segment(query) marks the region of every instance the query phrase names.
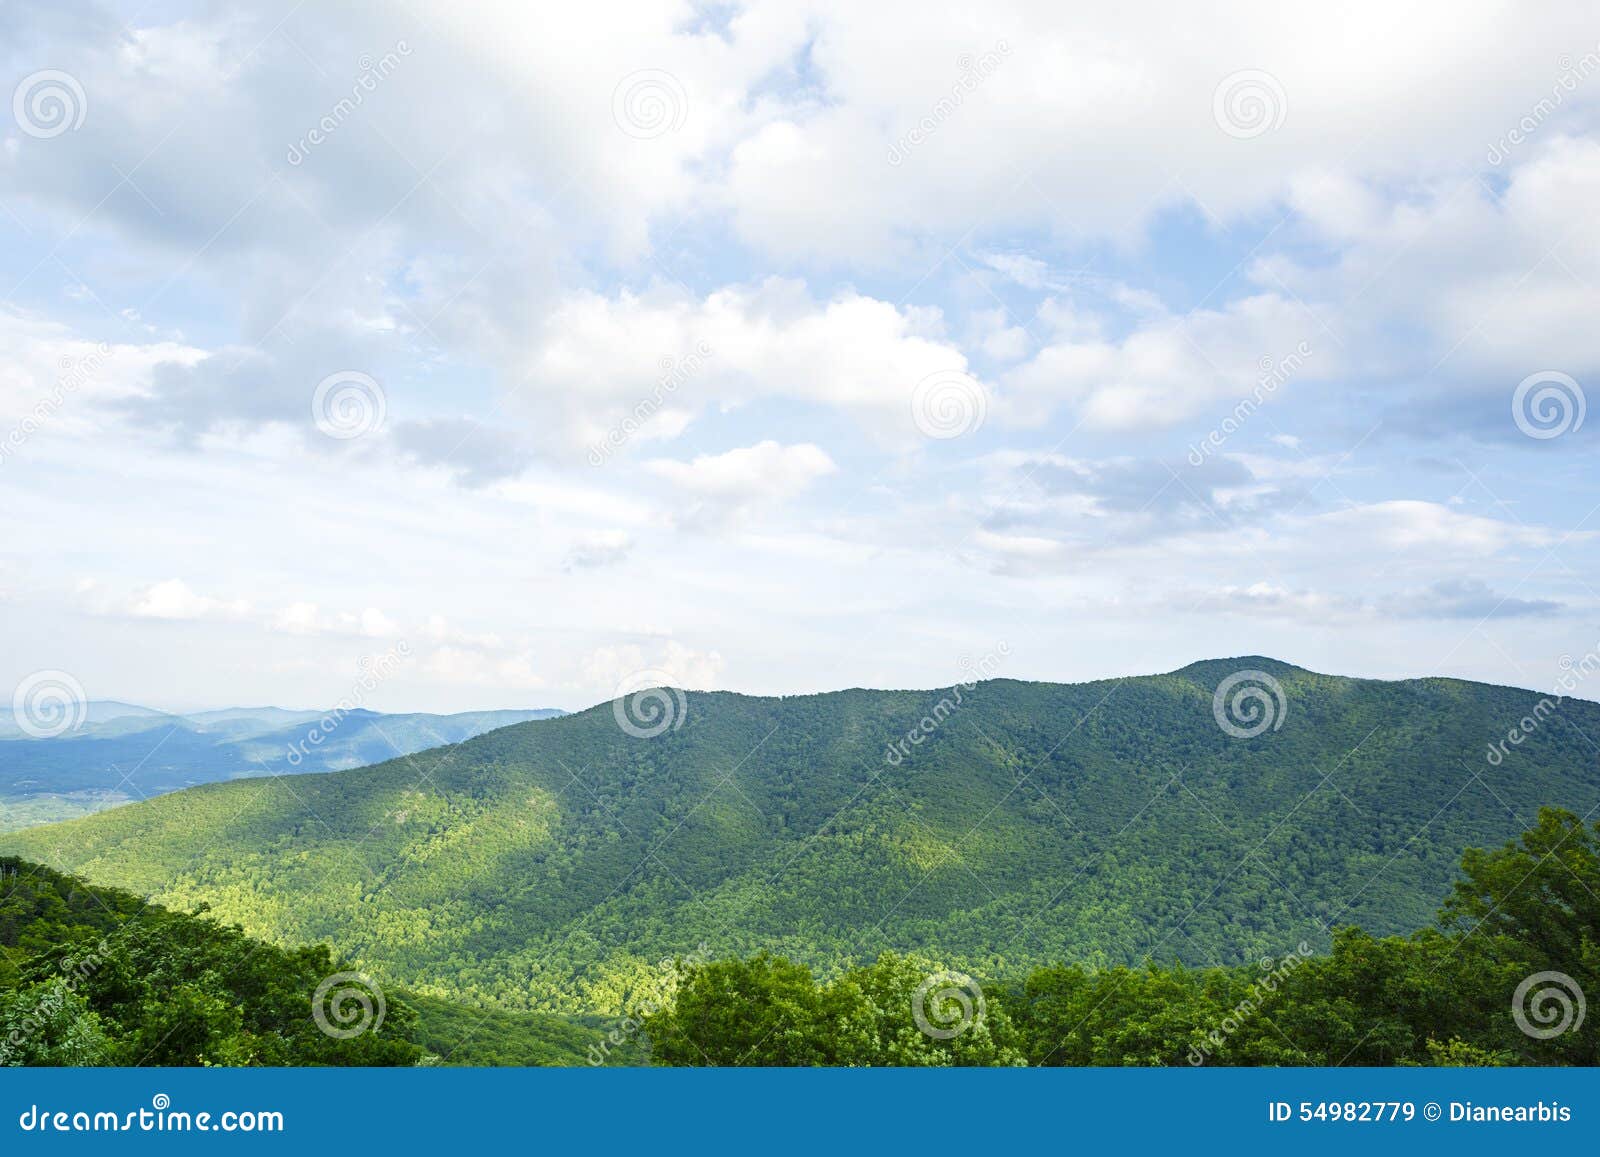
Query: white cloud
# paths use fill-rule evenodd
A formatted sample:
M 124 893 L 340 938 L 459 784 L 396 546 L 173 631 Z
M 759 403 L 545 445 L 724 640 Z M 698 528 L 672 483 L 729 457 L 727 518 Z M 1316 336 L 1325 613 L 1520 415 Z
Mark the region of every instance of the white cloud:
M 617 693 L 617 689 L 646 673 L 660 678 L 664 684 L 695 690 L 717 689 L 724 660 L 717 651 L 699 651 L 672 639 L 659 649 L 649 652 L 634 643 L 596 648 L 582 661 L 580 677 L 599 696 L 608 698 Z
M 750 447 L 735 449 L 716 455 L 702 455 L 687 463 L 663 459 L 646 462 L 647 468 L 686 492 L 699 497 L 722 500 L 779 499 L 792 496 L 838 468 L 825 452 L 813 444 L 787 446 L 768 440 Z
M 671 506 L 673 517 L 682 524 L 699 525 L 739 519 L 756 508 L 788 500 L 804 491 L 819 479 L 836 472 L 837 466 L 825 451 L 811 443 L 785 446 L 770 439 L 754 445 L 715 455 L 701 455 L 689 462 L 661 459 L 646 461 L 645 468 L 670 484 L 682 498 Z
M 419 633 L 423 639 L 460 648 L 476 648 L 482 650 L 499 650 L 506 647 L 506 642 L 500 634 L 493 632 L 481 633 L 466 631 L 458 628 L 444 617 L 435 613 L 428 616 Z
M 139 11 L 128 29 L 85 0 L 0 15 L 0 55 L 15 78 L 50 63 L 81 81 L 91 106 L 82 129 L 48 141 L 0 128 L 0 259 L 14 303 L 0 311 L 0 435 L 57 386 L 62 360 L 112 353 L 0 471 L 13 548 L 3 567 L 13 661 L 113 674 L 137 692 L 160 654 L 195 698 L 243 683 L 263 699 L 308 686 L 373 638 L 414 637 L 419 660 L 383 692 L 468 707 L 543 678 L 572 707 L 639 667 L 683 666 L 687 679 L 774 691 L 842 682 L 916 683 L 974 637 L 1028 634 L 1041 650 L 1015 672 L 1050 678 L 1278 644 L 1392 667 L 1396 636 L 1442 643 L 1508 596 L 1518 632 L 1493 642 L 1519 661 L 1591 609 L 1588 442 L 1524 440 L 1508 420 L 1509 391 L 1530 371 L 1558 368 L 1595 387 L 1599 76 L 1590 76 L 1500 162 L 1487 151 L 1551 90 L 1561 55 L 1595 53 L 1592 11 L 1569 3 L 1527 14 L 1442 4 L 1301 10 L 1255 2 L 1214 13 L 1001 0 L 982 9 L 828 2 L 566 7 L 477 2 L 295 9 L 262 2 Z M 308 403 L 319 379 L 342 369 L 370 374 L 385 390 L 389 419 L 381 433 L 339 444 L 316 431 Z M 911 421 L 912 392 L 931 373 L 982 378 L 989 418 L 975 438 L 929 443 Z M 1212 121 L 1217 82 L 1243 68 L 1269 71 L 1285 94 L 1282 124 L 1250 140 Z M 1183 444 L 1222 424 L 1302 340 L 1313 351 L 1220 451 L 1191 468 Z M 286 155 L 350 90 L 363 58 L 398 50 L 407 51 L 324 143 Z M 646 140 L 616 123 L 619 82 L 642 73 L 666 101 L 670 130 Z M 208 647 L 178 649 L 184 617 L 207 619 Z M 1468 435 L 1506 439 L 1486 463 Z M 110 642 L 94 611 L 128 617 Z M 69 593 L 83 567 L 104 585 Z M 961 75 L 992 52 L 979 84 Z
M 682 432 L 686 417 L 714 401 L 724 408 L 767 396 L 837 406 L 866 419 L 881 437 L 904 445 L 918 438 L 909 403 L 917 383 L 934 371 L 967 369 L 967 358 L 942 332 L 939 312 L 904 309 L 848 290 L 818 302 L 799 281 L 773 278 L 756 285 L 730 285 L 698 299 L 665 287 L 642 295 L 624 291 L 610 297 L 588 292 L 571 295 L 548 317 L 525 371 L 528 380 L 538 385 L 546 415 L 553 404 L 584 444 L 595 444 L 629 418 L 639 420 L 646 436 L 668 421 L 668 434 Z
M 1019 2 L 934 12 L 908 2 L 863 6 L 819 5 L 819 33 L 810 57 L 828 96 L 748 134 L 732 154 L 727 181 L 742 235 L 778 254 L 799 259 L 890 257 L 925 238 L 1002 225 L 1132 238 L 1156 212 L 1190 200 L 1226 220 L 1272 205 L 1293 190 L 1312 196 L 1312 178 L 1336 158 L 1350 173 L 1379 178 L 1459 171 L 1480 165 L 1490 144 L 1554 86 L 1562 52 L 1577 56 L 1594 49 L 1594 30 L 1580 3 L 1541 9 L 1541 20 L 1508 20 L 1491 8 L 1363 3 L 1315 12 L 1260 3 L 1233 5 L 1225 21 L 1204 10 L 1152 13 L 1136 5 L 1085 10 Z M 1213 95 L 1225 76 L 1245 68 L 1267 71 L 1282 89 L 1284 115 L 1278 128 L 1248 141 L 1229 136 L 1213 121 Z M 959 56 L 980 56 L 1003 40 L 1010 49 L 990 75 L 898 166 L 886 162 L 894 140 L 934 112 L 960 79 Z
M 176 341 L 120 342 L 99 341 L 62 322 L 0 306 L 0 423 L 14 429 L 30 417 L 41 426 L 83 434 L 96 428 L 89 416 L 106 403 L 147 394 L 155 368 L 164 363 L 191 364 L 205 355 L 203 351 Z
M 1354 545 L 1376 543 L 1396 552 L 1449 552 L 1478 557 L 1523 547 L 1549 547 L 1563 537 L 1548 528 L 1518 524 L 1464 513 L 1444 505 L 1414 500 L 1391 500 L 1323 514 L 1315 520 L 1320 533 Z
M 196 594 L 183 580 L 175 578 L 156 583 L 136 594 L 127 605 L 127 613 L 136 617 L 176 620 L 194 620 L 213 617 L 242 618 L 251 613 L 251 604 L 245 600 L 224 601 Z
M 299 636 L 331 635 L 372 638 L 393 638 L 401 633 L 400 625 L 382 611 L 371 606 L 358 611 L 325 611 L 315 603 L 301 601 L 289 605 L 276 612 L 269 621 L 274 630 Z
M 501 691 L 534 690 L 548 686 L 546 678 L 540 673 L 535 656 L 528 652 L 499 655 L 490 655 L 479 649 L 442 646 L 425 655 L 420 662 L 420 669 L 423 674 L 442 683 L 462 686 L 493 687 Z
M 1338 367 L 1342 354 L 1304 305 L 1272 292 L 1237 300 L 1220 309 L 1200 309 L 1178 319 L 1166 314 L 1143 321 L 1122 337 L 1105 336 L 1102 327 L 1068 307 L 1053 315 L 1071 334 L 1051 343 L 1001 377 L 1008 413 L 1016 420 L 1035 423 L 1056 407 L 1068 407 L 1093 429 L 1148 429 L 1213 414 L 1219 423 L 1244 399 L 1271 400 L 1326 378 Z M 1293 364 L 1288 372 L 1278 369 L 1287 361 Z
M 274 625 L 277 630 L 296 635 L 308 635 L 320 633 L 319 618 L 319 608 L 313 603 L 303 601 L 289 605 L 278 612 L 274 620 Z

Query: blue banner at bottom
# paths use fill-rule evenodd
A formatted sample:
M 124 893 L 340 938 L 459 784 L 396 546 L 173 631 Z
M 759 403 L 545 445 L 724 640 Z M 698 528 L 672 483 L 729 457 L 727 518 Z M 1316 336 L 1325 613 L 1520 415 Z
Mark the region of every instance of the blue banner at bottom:
M 1600 1141 L 1600 1070 L 1586 1069 L 1092 1069 L 964 1070 L 410 1069 L 406 1070 L 0 1069 L 0 1151 L 17 1154 L 90 1148 L 123 1151 L 232 1148 L 408 1153 L 505 1144 L 526 1151 L 632 1152 L 660 1145 L 706 1153 L 898 1152 L 909 1146 L 1075 1149 L 1087 1145 L 1181 1145 L 1187 1152 L 1237 1151 L 1240 1146 L 1275 1146 L 1294 1153 L 1416 1151 L 1419 1145 L 1469 1153 L 1525 1144 L 1577 1144 L 1590 1153 Z

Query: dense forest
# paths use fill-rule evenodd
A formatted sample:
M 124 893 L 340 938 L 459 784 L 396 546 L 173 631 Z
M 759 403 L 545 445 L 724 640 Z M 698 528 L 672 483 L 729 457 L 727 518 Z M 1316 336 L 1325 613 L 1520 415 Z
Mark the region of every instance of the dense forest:
M 255 941 L 202 915 L 171 912 L 114 889 L 98 888 L 22 860 L 0 858 L 0 1056 L 10 1065 L 415 1065 L 424 1052 L 405 1038 L 415 1016 L 402 1002 L 388 1001 L 382 1025 L 345 1040 L 321 1031 L 311 1014 L 313 993 L 322 980 L 341 971 L 325 946 L 287 950 Z
M 1465 848 L 1495 846 L 1526 828 L 1542 804 L 1558 803 L 1581 815 L 1600 803 L 1600 782 L 1585 735 L 1600 733 L 1600 704 L 1567 699 L 1520 743 L 1491 761 L 1488 749 L 1541 703 L 1532 692 L 1440 679 L 1387 682 L 1326 677 L 1259 657 L 1197 664 L 1167 675 L 1067 685 L 996 680 L 937 691 L 854 691 L 781 698 L 688 692 L 670 727 L 647 739 L 625 732 L 609 704 L 559 719 L 513 726 L 419 756 L 335 774 L 205 785 L 67 823 L 0 836 L 0 850 L 139 893 L 181 912 L 203 903 L 251 936 L 282 946 L 325 943 L 396 991 L 502 1011 L 618 1016 L 659 981 L 661 958 L 694 953 L 725 960 L 770 950 L 831 980 L 887 953 L 927 953 L 973 976 L 1014 979 L 1068 961 L 1095 972 L 1153 962 L 1165 982 L 1284 954 L 1303 941 L 1319 956 L 1332 949 L 1332 927 L 1356 924 L 1378 937 L 1404 935 L 1431 922 Z M 1245 666 L 1271 672 L 1286 696 L 1276 727 L 1244 740 L 1218 727 L 1212 698 L 1220 682 Z
M 15 858 L 0 858 L 0 1065 L 257 1065 L 582 1064 L 604 1043 L 607 1024 L 594 1017 L 586 1024 L 547 1014 L 485 1012 L 350 981 L 325 988 L 328 978 L 353 976 L 323 945 L 286 950 L 254 940 L 208 916 L 204 907 L 189 913 L 169 911 L 117 889 L 98 887 Z M 630 1063 L 641 1055 L 635 1041 L 609 1054 L 607 1063 Z
M 1095 970 L 1072 964 L 1039 969 L 1016 987 L 951 973 L 936 963 L 891 955 L 820 984 L 805 967 L 768 955 L 690 967 L 673 1002 L 645 1020 L 657 1063 L 688 1065 L 1471 1065 L 1600 1065 L 1600 1031 L 1586 1018 L 1585 993 L 1600 992 L 1600 823 L 1591 832 L 1570 812 L 1546 809 L 1521 839 L 1493 852 L 1469 850 L 1437 926 L 1406 937 L 1376 938 L 1354 926 L 1337 930 L 1330 953 L 1312 956 L 1301 946 L 1253 965 L 1198 970 L 1152 965 Z
M 176 914 L 21 861 L 0 859 L 0 1053 L 7 1064 L 419 1064 L 583 1064 L 918 1066 L 923 1065 L 1600 1065 L 1600 1035 L 1585 1017 L 1584 993 L 1600 991 L 1600 823 L 1590 830 L 1571 812 L 1547 809 L 1521 838 L 1493 851 L 1469 850 L 1436 926 L 1406 937 L 1377 938 L 1353 926 L 1336 930 L 1331 953 L 1317 955 L 1303 944 L 1253 965 L 1192 970 L 1179 965 L 1041 967 L 1020 981 L 966 976 L 929 959 L 892 953 L 822 982 L 804 965 L 765 953 L 744 959 L 678 961 L 669 986 L 616 1023 L 459 1008 L 429 997 L 388 998 L 379 1022 L 361 1007 L 354 1034 L 345 1040 L 314 1015 L 318 992 L 339 966 L 322 946 L 283 952 L 197 914 Z

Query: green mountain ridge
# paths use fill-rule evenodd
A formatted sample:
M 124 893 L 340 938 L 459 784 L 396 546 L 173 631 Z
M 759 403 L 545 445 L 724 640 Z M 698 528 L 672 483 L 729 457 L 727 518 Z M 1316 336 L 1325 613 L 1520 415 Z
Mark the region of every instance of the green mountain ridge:
M 615 1014 L 654 979 L 662 958 L 699 951 L 719 958 L 770 950 L 829 973 L 889 950 L 926 953 L 985 976 L 1007 977 L 1066 960 L 1099 967 L 1144 960 L 1231 964 L 1330 943 L 1330 927 L 1358 923 L 1377 936 L 1427 925 L 1465 847 L 1499 845 L 1549 803 L 1586 815 L 1600 804 L 1600 779 L 1587 736 L 1600 735 L 1600 704 L 1567 699 L 1495 765 L 1485 754 L 1542 701 L 1535 692 L 1443 679 L 1376 681 L 1321 675 L 1261 656 L 1199 662 L 1169 674 L 1065 685 L 1001 680 L 933 691 L 852 690 L 768 699 L 723 692 L 662 692 L 670 725 L 649 739 L 625 731 L 612 704 L 354 771 L 206 785 L 72 822 L 0 836 L 0 848 L 183 908 L 207 901 L 220 916 L 273 943 L 325 942 L 379 977 L 422 995 L 508 1009 Z M 1227 733 L 1212 710 L 1219 684 L 1247 669 L 1272 675 L 1271 722 L 1251 739 Z

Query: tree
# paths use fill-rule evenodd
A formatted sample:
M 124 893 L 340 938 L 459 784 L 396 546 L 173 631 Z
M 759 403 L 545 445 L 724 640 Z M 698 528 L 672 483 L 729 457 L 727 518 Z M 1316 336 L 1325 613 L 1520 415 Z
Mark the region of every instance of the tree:
M 861 1009 L 868 1015 L 841 1028 L 840 1037 L 850 1045 L 844 1063 L 881 1066 L 992 1066 L 1025 1064 L 1018 1034 L 998 992 L 985 993 L 976 981 L 926 960 L 884 952 L 874 964 L 848 972 L 829 986 L 837 1008 Z
M 110 1063 L 111 1045 L 100 1019 L 64 980 L 59 979 L 10 992 L 0 991 L 0 1066 L 90 1066 Z
M 1441 915 L 1442 924 L 1456 932 L 1463 955 L 1473 962 L 1476 1001 L 1487 1018 L 1501 1029 L 1491 1044 L 1513 1053 L 1525 1064 L 1600 1064 L 1600 1037 L 1592 1022 L 1581 1023 L 1588 997 L 1600 993 L 1600 822 L 1590 832 L 1575 814 L 1561 809 L 1543 808 L 1534 827 L 1496 851 L 1469 849 L 1462 857 L 1462 876 Z
M 809 969 L 765 953 L 747 960 L 728 960 L 690 967 L 672 1005 L 645 1019 L 655 1061 L 669 1065 L 815 1065 L 835 1063 L 836 1051 L 825 1012 L 828 1007 Z

